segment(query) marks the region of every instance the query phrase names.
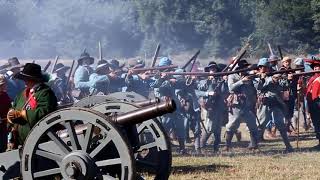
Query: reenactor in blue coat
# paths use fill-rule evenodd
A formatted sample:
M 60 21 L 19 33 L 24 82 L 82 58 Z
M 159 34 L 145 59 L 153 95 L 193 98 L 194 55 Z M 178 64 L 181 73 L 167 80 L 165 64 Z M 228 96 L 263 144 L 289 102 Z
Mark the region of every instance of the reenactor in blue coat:
M 226 83 L 215 77 L 209 75 L 208 79 L 201 80 L 198 85 L 198 89 L 197 93 L 203 100 L 205 108 L 207 111 L 206 124 L 205 126 L 206 130 L 202 132 L 200 147 L 204 147 L 207 141 L 211 134 L 215 135 L 214 136 L 214 141 L 213 146 L 214 152 L 218 152 L 221 141 L 221 130 L 223 118 L 224 100 L 224 94 L 227 93 Z M 214 62 L 210 62 L 206 68 L 205 66 L 205 72 L 215 73 L 219 71 L 218 65 Z
M 246 71 L 242 73 L 229 75 L 228 78 L 228 85 L 230 93 L 227 99 L 229 110 L 229 120 L 226 126 L 226 146 L 225 150 L 230 150 L 232 138 L 234 134 L 239 127 L 241 120 L 244 120 L 249 130 L 250 136 L 250 143 L 248 147 L 250 149 L 258 149 L 258 131 L 256 123 L 256 117 L 254 112 L 256 101 L 256 90 L 253 84 L 252 79 L 248 75 Z M 250 64 L 245 60 L 241 60 L 238 64 L 238 70 L 247 68 Z
M 90 75 L 93 73 L 93 69 L 91 66 L 94 62 L 94 58 L 90 56 L 87 52 L 83 52 L 78 60 L 78 64 L 79 66 L 76 70 L 74 76 L 74 80 L 75 88 L 78 89 L 79 93 L 77 94 L 75 98 L 80 99 L 81 99 L 89 95 L 89 89 L 91 86 L 89 79 Z
M 258 104 L 259 104 L 257 111 L 259 122 L 259 135 L 262 136 L 264 131 L 267 124 L 270 120 L 274 123 L 276 127 L 280 132 L 280 134 L 286 147 L 286 152 L 292 152 L 293 150 L 288 138 L 286 127 L 284 121 L 285 121 L 285 117 L 284 113 L 287 107 L 283 99 L 282 92 L 283 88 L 280 84 L 279 81 L 281 77 L 281 74 L 277 74 L 270 76 L 266 76 L 267 71 L 265 70 L 269 68 L 268 58 L 263 58 L 259 60 L 258 66 L 260 73 L 260 77 L 255 79 L 256 83 L 256 87 L 258 92 L 259 100 Z
M 65 64 L 59 63 L 55 66 L 52 76 L 51 74 L 51 79 L 49 83 L 51 88 L 54 92 L 57 98 L 58 102 L 58 104 L 62 104 L 69 103 L 73 102 L 73 100 L 70 93 L 70 89 L 68 86 L 68 76 L 67 78 L 66 73 L 70 68 L 70 67 L 63 65 Z
M 91 95 L 95 95 L 99 94 L 102 95 L 106 95 L 109 93 L 109 89 L 110 83 L 109 78 L 107 74 L 109 73 L 109 63 L 105 60 L 100 60 L 97 65 L 95 72 L 90 75 L 89 80 L 91 85 L 89 90 L 90 94 Z

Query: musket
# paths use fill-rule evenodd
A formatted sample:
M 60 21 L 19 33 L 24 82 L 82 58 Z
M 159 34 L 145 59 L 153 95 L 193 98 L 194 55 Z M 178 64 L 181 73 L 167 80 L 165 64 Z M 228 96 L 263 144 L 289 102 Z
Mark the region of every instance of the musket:
M 320 70 L 315 70 L 317 71 L 314 71 L 304 72 L 291 74 L 294 76 L 301 76 L 310 75 L 318 73 L 320 73 Z
M 59 59 L 59 56 L 56 56 L 55 59 L 54 63 L 51 69 L 51 75 L 54 71 L 54 69 Z
M 168 66 L 155 67 L 149 68 L 140 68 L 132 69 L 133 72 L 136 73 L 144 72 L 149 71 L 157 71 L 168 70 L 178 68 L 178 66 L 176 65 L 172 65 Z
M 234 60 L 226 67 L 222 70 L 222 72 L 226 71 L 230 71 L 234 70 L 234 69 L 238 63 L 246 53 L 246 49 L 248 48 L 250 44 L 249 43 L 251 39 L 252 35 L 252 33 L 248 38 L 246 43 L 241 49 Z
M 283 70 L 275 71 L 267 73 L 267 75 L 272 76 L 270 75 L 281 74 L 290 73 L 298 71 L 304 70 L 304 67 L 300 68 L 291 69 Z
M 151 67 L 154 67 L 156 63 L 159 53 L 161 45 L 160 42 L 157 46 L 156 51 L 155 51 L 151 65 Z
M 292 72 L 304 70 L 304 68 L 294 68 L 296 69 L 281 70 L 277 71 L 269 72 L 266 73 L 267 76 L 271 76 L 277 74 L 281 74 L 292 73 Z M 258 77 L 258 74 L 249 74 L 248 76 L 249 78 L 253 78 Z M 293 74 L 291 75 L 295 75 L 297 74 Z
M 200 50 L 198 50 L 185 64 L 180 68 L 185 70 L 187 67 L 188 67 L 190 63 L 194 61 L 195 62 L 197 58 L 200 53 Z
M 283 59 L 283 56 L 282 51 L 280 45 L 277 46 L 281 60 Z
M 66 87 L 67 85 L 67 91 L 69 89 L 71 77 L 72 77 L 73 67 L 74 69 L 75 60 L 73 60 L 72 63 L 72 65 L 71 65 L 69 73 L 67 78 L 67 82 Z
M 267 45 L 268 43 L 268 47 L 269 49 L 270 55 L 274 55 L 274 53 L 270 43 L 268 41 Z
M 181 75 L 188 76 L 186 75 L 191 76 L 213 76 L 217 77 L 229 75 L 243 72 L 251 71 L 255 69 L 255 68 L 250 67 L 248 68 L 238 70 L 222 72 L 211 73 L 209 72 L 166 72 L 167 75 Z
M 43 72 L 46 72 L 50 65 L 51 65 L 51 61 L 48 61 L 48 62 L 45 67 L 44 66 Z
M 99 60 L 102 60 L 103 59 L 102 50 L 101 42 L 100 40 L 98 44 L 99 50 Z

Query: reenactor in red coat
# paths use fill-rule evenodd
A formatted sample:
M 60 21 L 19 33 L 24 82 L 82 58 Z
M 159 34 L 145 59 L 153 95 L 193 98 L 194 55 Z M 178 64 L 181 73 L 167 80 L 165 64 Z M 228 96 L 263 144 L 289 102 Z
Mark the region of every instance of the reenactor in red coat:
M 306 93 L 309 111 L 314 127 L 315 133 L 316 133 L 316 137 L 319 141 L 319 144 L 315 147 L 320 149 L 320 73 L 316 73 L 310 78 L 307 84 L 307 91 Z M 313 70 L 320 70 L 320 61 L 316 60 L 307 60 L 311 65 L 309 66 L 311 66 Z

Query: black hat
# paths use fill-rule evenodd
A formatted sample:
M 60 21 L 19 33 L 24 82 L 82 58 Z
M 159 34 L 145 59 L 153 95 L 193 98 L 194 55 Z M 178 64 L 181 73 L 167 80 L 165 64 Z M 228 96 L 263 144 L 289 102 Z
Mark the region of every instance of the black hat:
M 246 61 L 248 60 L 243 59 L 239 61 L 237 65 L 237 68 L 235 69 L 242 69 L 247 68 L 245 67 L 252 65 Z
M 66 71 L 71 68 L 68 66 L 63 65 L 62 63 L 60 63 L 56 64 L 56 66 L 54 68 L 54 72 L 63 71 L 64 70 Z
M 18 79 L 27 80 L 33 80 L 40 81 L 44 81 L 44 78 L 41 70 L 41 66 L 37 64 L 33 63 L 29 63 L 25 64 L 24 68 L 21 72 L 17 73 L 14 77 Z
M 115 70 L 116 69 L 122 69 L 124 66 L 124 64 L 121 64 L 120 66 L 120 62 L 117 60 L 113 59 L 109 61 L 110 68 Z
M 11 70 L 15 68 L 21 68 L 25 65 L 21 64 L 20 63 L 17 57 L 13 57 L 9 59 L 8 60 L 8 66 L 9 64 L 8 70 Z
M 94 63 L 94 58 L 92 57 L 90 57 L 89 53 L 85 52 L 83 52 L 78 60 L 78 64 L 82 64 L 83 62 L 83 60 L 88 59 L 90 60 L 90 65 Z
M 208 67 L 207 65 L 204 69 L 205 72 L 209 72 L 210 70 L 210 69 L 214 68 L 218 70 L 216 71 L 219 71 L 219 68 L 216 62 L 212 61 L 210 63 L 209 61 Z

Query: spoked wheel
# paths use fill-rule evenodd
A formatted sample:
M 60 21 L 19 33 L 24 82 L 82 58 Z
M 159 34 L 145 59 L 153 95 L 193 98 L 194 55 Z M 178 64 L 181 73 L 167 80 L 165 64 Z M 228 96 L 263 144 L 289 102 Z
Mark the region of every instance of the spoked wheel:
M 117 101 L 117 99 L 110 97 L 109 97 L 105 95 L 95 95 L 93 96 L 89 96 L 84 98 L 77 102 L 73 104 L 73 107 L 80 107 L 89 108 L 95 105 L 96 104 L 98 104 L 111 101 Z
M 105 115 L 95 111 L 87 109 L 74 108 L 63 109 L 50 114 L 40 121 L 32 130 L 28 136 L 24 146 L 21 161 L 21 169 L 23 179 L 75 179 L 79 180 L 108 179 L 119 179 L 123 180 L 130 179 L 135 179 L 135 164 L 132 151 L 126 139 L 118 130 L 114 124 L 108 121 Z
M 163 128 L 157 119 L 151 119 L 149 120 L 137 125 L 138 137 L 130 137 L 138 139 L 138 148 L 134 149 L 134 152 L 136 159 L 137 168 L 139 172 L 147 172 L 155 175 L 154 178 L 157 179 L 168 179 L 171 172 L 172 158 L 170 142 Z M 91 108 L 95 110 L 105 114 L 116 113 L 124 113 L 138 109 L 138 107 L 132 103 L 122 102 L 109 102 L 107 103 L 97 104 Z

